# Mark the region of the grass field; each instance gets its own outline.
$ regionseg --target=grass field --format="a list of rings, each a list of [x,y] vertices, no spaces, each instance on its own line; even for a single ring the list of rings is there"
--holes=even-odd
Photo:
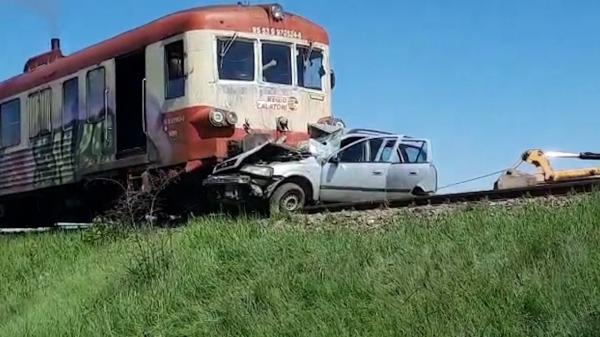
[[[531,203],[511,209],[478,207],[452,214],[426,218],[396,215],[376,230],[360,230],[360,225],[342,228],[306,226],[293,220],[284,221],[284,226],[269,226],[255,220],[200,219],[181,229],[120,234],[88,232],[40,234],[15,237],[0,237],[0,336],[377,336],[600,336],[600,193],[561,207]]]

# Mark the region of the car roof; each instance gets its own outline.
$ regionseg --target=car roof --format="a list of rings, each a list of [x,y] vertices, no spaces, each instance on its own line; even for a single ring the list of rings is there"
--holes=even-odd
[[[366,129],[350,129],[345,132],[343,138],[360,137],[365,138],[374,137],[383,137],[387,136],[403,138],[411,138],[401,134],[393,134],[393,133],[376,130]]]

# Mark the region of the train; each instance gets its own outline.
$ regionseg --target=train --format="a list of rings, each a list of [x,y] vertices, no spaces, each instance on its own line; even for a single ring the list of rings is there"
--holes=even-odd
[[[216,164],[272,138],[282,138],[291,145],[308,138],[307,125],[316,122],[331,123],[331,96],[336,77],[331,65],[328,33],[320,26],[298,15],[288,12],[279,4],[257,5],[238,4],[193,8],[171,14],[69,55],[63,55],[59,39],[52,39],[49,51],[27,60],[22,73],[0,83],[0,225],[51,222],[61,219],[90,217],[107,197],[100,182],[107,179],[126,180],[136,179],[149,170],[174,170],[183,177],[175,197],[198,194],[202,179]]]

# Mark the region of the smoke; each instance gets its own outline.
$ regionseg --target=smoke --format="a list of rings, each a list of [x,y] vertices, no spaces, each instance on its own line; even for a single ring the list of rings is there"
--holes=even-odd
[[[34,14],[44,21],[46,26],[47,26],[48,32],[51,36],[57,36],[59,29],[59,17],[58,13],[59,7],[59,0],[4,0],[19,6]]]

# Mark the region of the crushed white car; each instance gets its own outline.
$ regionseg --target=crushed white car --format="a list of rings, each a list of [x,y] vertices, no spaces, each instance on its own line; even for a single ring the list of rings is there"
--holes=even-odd
[[[323,203],[356,202],[374,202],[409,198],[419,195],[427,195],[435,193],[437,189],[437,171],[432,161],[431,148],[428,140],[370,130],[358,129],[350,130],[313,125],[311,129],[311,139],[298,148],[294,148],[274,142],[268,142],[216,166],[212,174],[203,183],[213,197],[224,203],[239,203],[256,202],[260,205],[269,206],[272,211],[284,211],[291,212],[300,210],[307,205]]]

